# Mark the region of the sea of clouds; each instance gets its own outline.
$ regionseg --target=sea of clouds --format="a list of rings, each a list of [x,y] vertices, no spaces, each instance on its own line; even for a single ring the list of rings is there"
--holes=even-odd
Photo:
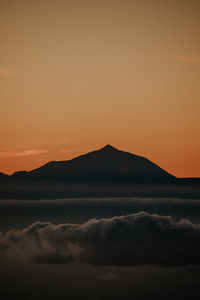
[[[0,258],[26,260],[38,263],[52,263],[56,264],[71,263],[101,265],[130,266],[143,265],[152,265],[165,267],[176,266],[195,266],[200,265],[200,224],[195,224],[187,220],[174,221],[173,217],[141,212],[108,218],[97,219],[95,218],[81,224],[68,223],[56,225],[50,222],[36,222],[28,226],[21,230],[12,229],[5,233],[0,233]]]

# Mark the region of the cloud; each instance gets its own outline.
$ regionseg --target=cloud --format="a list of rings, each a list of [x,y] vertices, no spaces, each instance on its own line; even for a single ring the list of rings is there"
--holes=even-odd
[[[119,275],[112,273],[107,273],[109,274],[101,275],[97,276],[98,279],[105,280],[109,280],[118,279],[121,277]]]
[[[184,271],[188,272],[189,273],[194,273],[199,274],[200,272],[200,265],[194,265],[190,266],[186,266],[184,269]]]
[[[34,155],[42,154],[48,152],[48,150],[42,149],[27,149],[25,150],[4,150],[0,151],[0,158],[3,157],[3,158],[7,158],[20,157]]]
[[[171,52],[171,56],[175,59],[183,62],[192,63],[200,63],[200,54],[196,55],[182,55],[176,54],[176,53],[173,49]]]
[[[15,76],[15,73],[13,69],[6,67],[0,66],[0,76],[5,76],[10,77]]]
[[[82,263],[98,265],[132,266],[141,265],[153,265],[166,267],[173,266],[179,266],[200,265],[200,224],[194,224],[187,220],[183,220],[176,222],[169,216],[162,216],[141,212],[139,213],[118,217],[99,219],[92,219],[85,223],[81,224],[74,224],[70,223],[55,225],[49,222],[36,222],[22,230],[11,230],[0,236],[0,254],[2,257],[24,259],[30,260],[39,263]]]
[[[182,218],[187,218],[196,222],[199,222],[200,200],[168,198],[152,198],[124,197],[108,198],[78,198],[39,200],[0,200],[0,219],[4,219],[7,224],[6,216],[8,216],[13,212],[15,216],[21,219],[22,215],[31,217],[31,222],[37,221],[38,213],[40,216],[41,220],[50,220],[55,219],[56,216],[62,217],[62,219],[57,218],[57,223],[62,222],[67,219],[73,222],[74,218],[79,219],[81,215],[81,222],[86,221],[93,217],[102,218],[122,215],[122,213],[126,215],[142,211],[146,211],[150,213],[155,213],[161,215],[172,215],[176,220],[180,220]]]

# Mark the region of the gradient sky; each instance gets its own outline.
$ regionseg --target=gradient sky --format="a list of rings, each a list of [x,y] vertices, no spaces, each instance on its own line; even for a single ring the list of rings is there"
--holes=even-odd
[[[176,176],[189,177],[200,176],[200,53],[200,0],[140,0],[136,1],[132,0],[70,0],[33,0],[0,0],[0,168],[0,172],[11,173],[17,170],[30,170],[51,160],[65,160],[103,146],[108,143],[123,150],[147,157]]]

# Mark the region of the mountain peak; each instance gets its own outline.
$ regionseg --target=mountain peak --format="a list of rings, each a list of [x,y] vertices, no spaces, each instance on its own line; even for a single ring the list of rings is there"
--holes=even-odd
[[[106,145],[102,148],[99,150],[119,150],[117,149],[111,145],[109,144]]]

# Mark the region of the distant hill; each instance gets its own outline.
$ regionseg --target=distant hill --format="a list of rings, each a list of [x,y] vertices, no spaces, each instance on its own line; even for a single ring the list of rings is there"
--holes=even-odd
[[[36,169],[29,172],[17,172],[12,175],[16,178],[19,177],[27,177],[36,179],[43,178],[41,179],[56,180],[81,181],[138,181],[170,181],[176,178],[175,177],[147,159],[143,157],[119,150],[107,144],[106,146],[98,150],[88,153],[67,161],[52,161]]]

